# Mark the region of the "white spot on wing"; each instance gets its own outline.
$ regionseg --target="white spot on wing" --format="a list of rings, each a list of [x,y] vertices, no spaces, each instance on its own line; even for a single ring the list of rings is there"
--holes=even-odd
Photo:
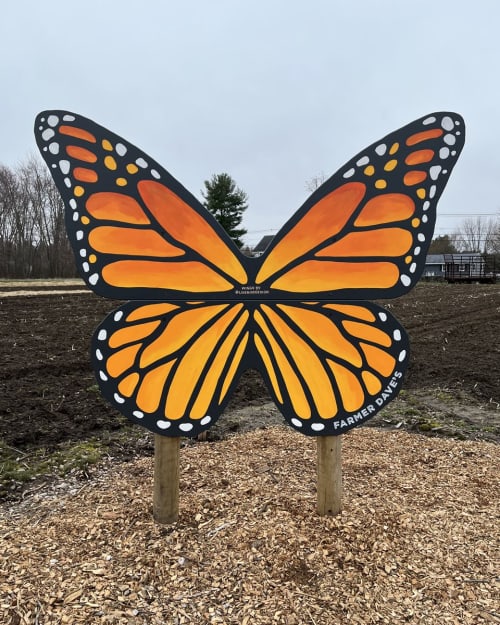
[[[47,129],[43,131],[41,136],[46,142],[55,136],[55,134],[54,130],[50,129]]]
[[[449,131],[453,130],[454,128],[454,123],[451,117],[447,116],[442,119],[441,125],[444,130]]]
[[[317,432],[324,430],[325,426],[324,424],[320,423],[315,423],[311,424],[311,429],[314,431],[319,431]]]
[[[442,169],[440,165],[435,165],[431,167],[429,171],[431,179],[436,181]]]
[[[301,428],[303,424],[302,423],[300,420],[294,417],[294,418],[291,419],[291,423],[296,427]]]

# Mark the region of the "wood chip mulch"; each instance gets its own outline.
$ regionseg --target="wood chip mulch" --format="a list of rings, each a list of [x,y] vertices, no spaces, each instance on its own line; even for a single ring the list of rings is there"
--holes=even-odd
[[[100,624],[273,624],[302,625],[400,623],[452,625],[500,623],[499,518],[499,447],[491,443],[431,439],[405,433],[359,428],[343,437],[344,510],[338,517],[319,517],[316,513],[316,441],[279,427],[236,436],[226,441],[184,447],[181,451],[181,514],[175,526],[158,526],[152,519],[152,457],[96,469],[88,482],[56,483],[32,493],[23,502],[4,504],[0,511],[0,622],[5,625]]]

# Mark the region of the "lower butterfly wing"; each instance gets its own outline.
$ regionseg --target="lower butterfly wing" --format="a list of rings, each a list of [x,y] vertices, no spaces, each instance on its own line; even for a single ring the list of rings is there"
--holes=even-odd
[[[194,436],[211,426],[222,412],[243,368],[249,334],[248,327],[249,313],[241,304],[137,302],[125,304],[109,315],[97,329],[93,338],[92,349],[93,364],[101,391],[114,407],[131,420],[158,434],[173,436]]]
[[[354,299],[362,300],[393,297],[404,294],[417,282],[424,268],[426,255],[432,237],[436,215],[436,205],[464,145],[465,131],[463,119],[455,113],[435,113],[415,121],[383,138],[358,154],[319,188],[313,194],[275,237],[262,259],[262,265],[257,274],[256,283],[263,290],[274,292],[276,299],[291,299],[310,294],[323,300]]]
[[[391,314],[374,304],[346,302],[331,304],[312,303],[260,305],[254,312],[255,331],[254,336],[255,348],[260,357],[260,367],[270,392],[287,421],[296,429],[307,435],[338,435],[372,417],[399,392],[409,355],[408,339],[403,329]]]
[[[66,210],[66,227],[80,274],[91,289],[100,295],[116,299],[187,299],[203,292],[205,299],[232,292],[235,286],[247,283],[243,257],[229,237],[208,211],[176,180],[154,160],[129,142],[85,117],[70,112],[55,110],[38,114],[35,124],[35,134],[38,146],[64,202]]]

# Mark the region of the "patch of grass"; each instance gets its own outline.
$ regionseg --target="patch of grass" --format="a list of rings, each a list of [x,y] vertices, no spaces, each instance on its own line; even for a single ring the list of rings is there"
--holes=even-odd
[[[0,499],[8,497],[21,489],[29,482],[41,478],[52,476],[57,476],[61,477],[71,473],[84,472],[110,455],[130,457],[139,438],[144,436],[142,429],[131,426],[125,426],[119,430],[111,432],[100,432],[100,436],[78,441],[67,441],[50,450],[42,447],[20,450],[10,446],[0,439]]]
[[[0,441],[0,495],[6,495],[9,490],[15,490],[16,486],[47,474],[62,476],[74,470],[83,470],[87,467],[101,460],[106,450],[106,445],[96,438],[72,443],[65,443],[52,452],[44,448],[39,448],[23,452],[11,447]]]

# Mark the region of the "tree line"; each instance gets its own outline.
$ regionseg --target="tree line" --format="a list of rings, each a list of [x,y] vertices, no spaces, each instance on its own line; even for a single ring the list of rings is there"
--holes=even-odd
[[[64,206],[50,174],[44,163],[35,156],[31,156],[24,163],[13,169],[0,164],[0,278],[56,278],[75,277],[77,272],[65,227]],[[202,193],[204,207],[212,213],[236,244],[246,253],[252,252],[244,246],[243,236],[248,233],[242,226],[243,213],[248,208],[248,196],[227,173],[214,175],[204,182]],[[479,252],[485,254],[500,255],[500,217],[492,218],[478,216],[465,218],[454,233],[436,236],[432,242],[429,253]],[[312,190],[319,185],[315,178],[311,185]]]
[[[33,278],[72,277],[76,275],[75,263],[66,234],[64,220],[64,208],[61,198],[45,165],[35,157],[30,157],[27,161],[14,169],[0,165],[0,278]]]
[[[64,205],[51,176],[44,163],[33,155],[15,169],[0,165],[0,278],[13,279],[40,278],[65,278],[78,276],[71,248],[66,234]],[[215,175],[205,182],[205,189],[202,193],[205,207],[211,212],[240,248],[243,244],[243,237],[247,231],[241,227],[243,212],[247,207],[247,196],[227,173]]]

